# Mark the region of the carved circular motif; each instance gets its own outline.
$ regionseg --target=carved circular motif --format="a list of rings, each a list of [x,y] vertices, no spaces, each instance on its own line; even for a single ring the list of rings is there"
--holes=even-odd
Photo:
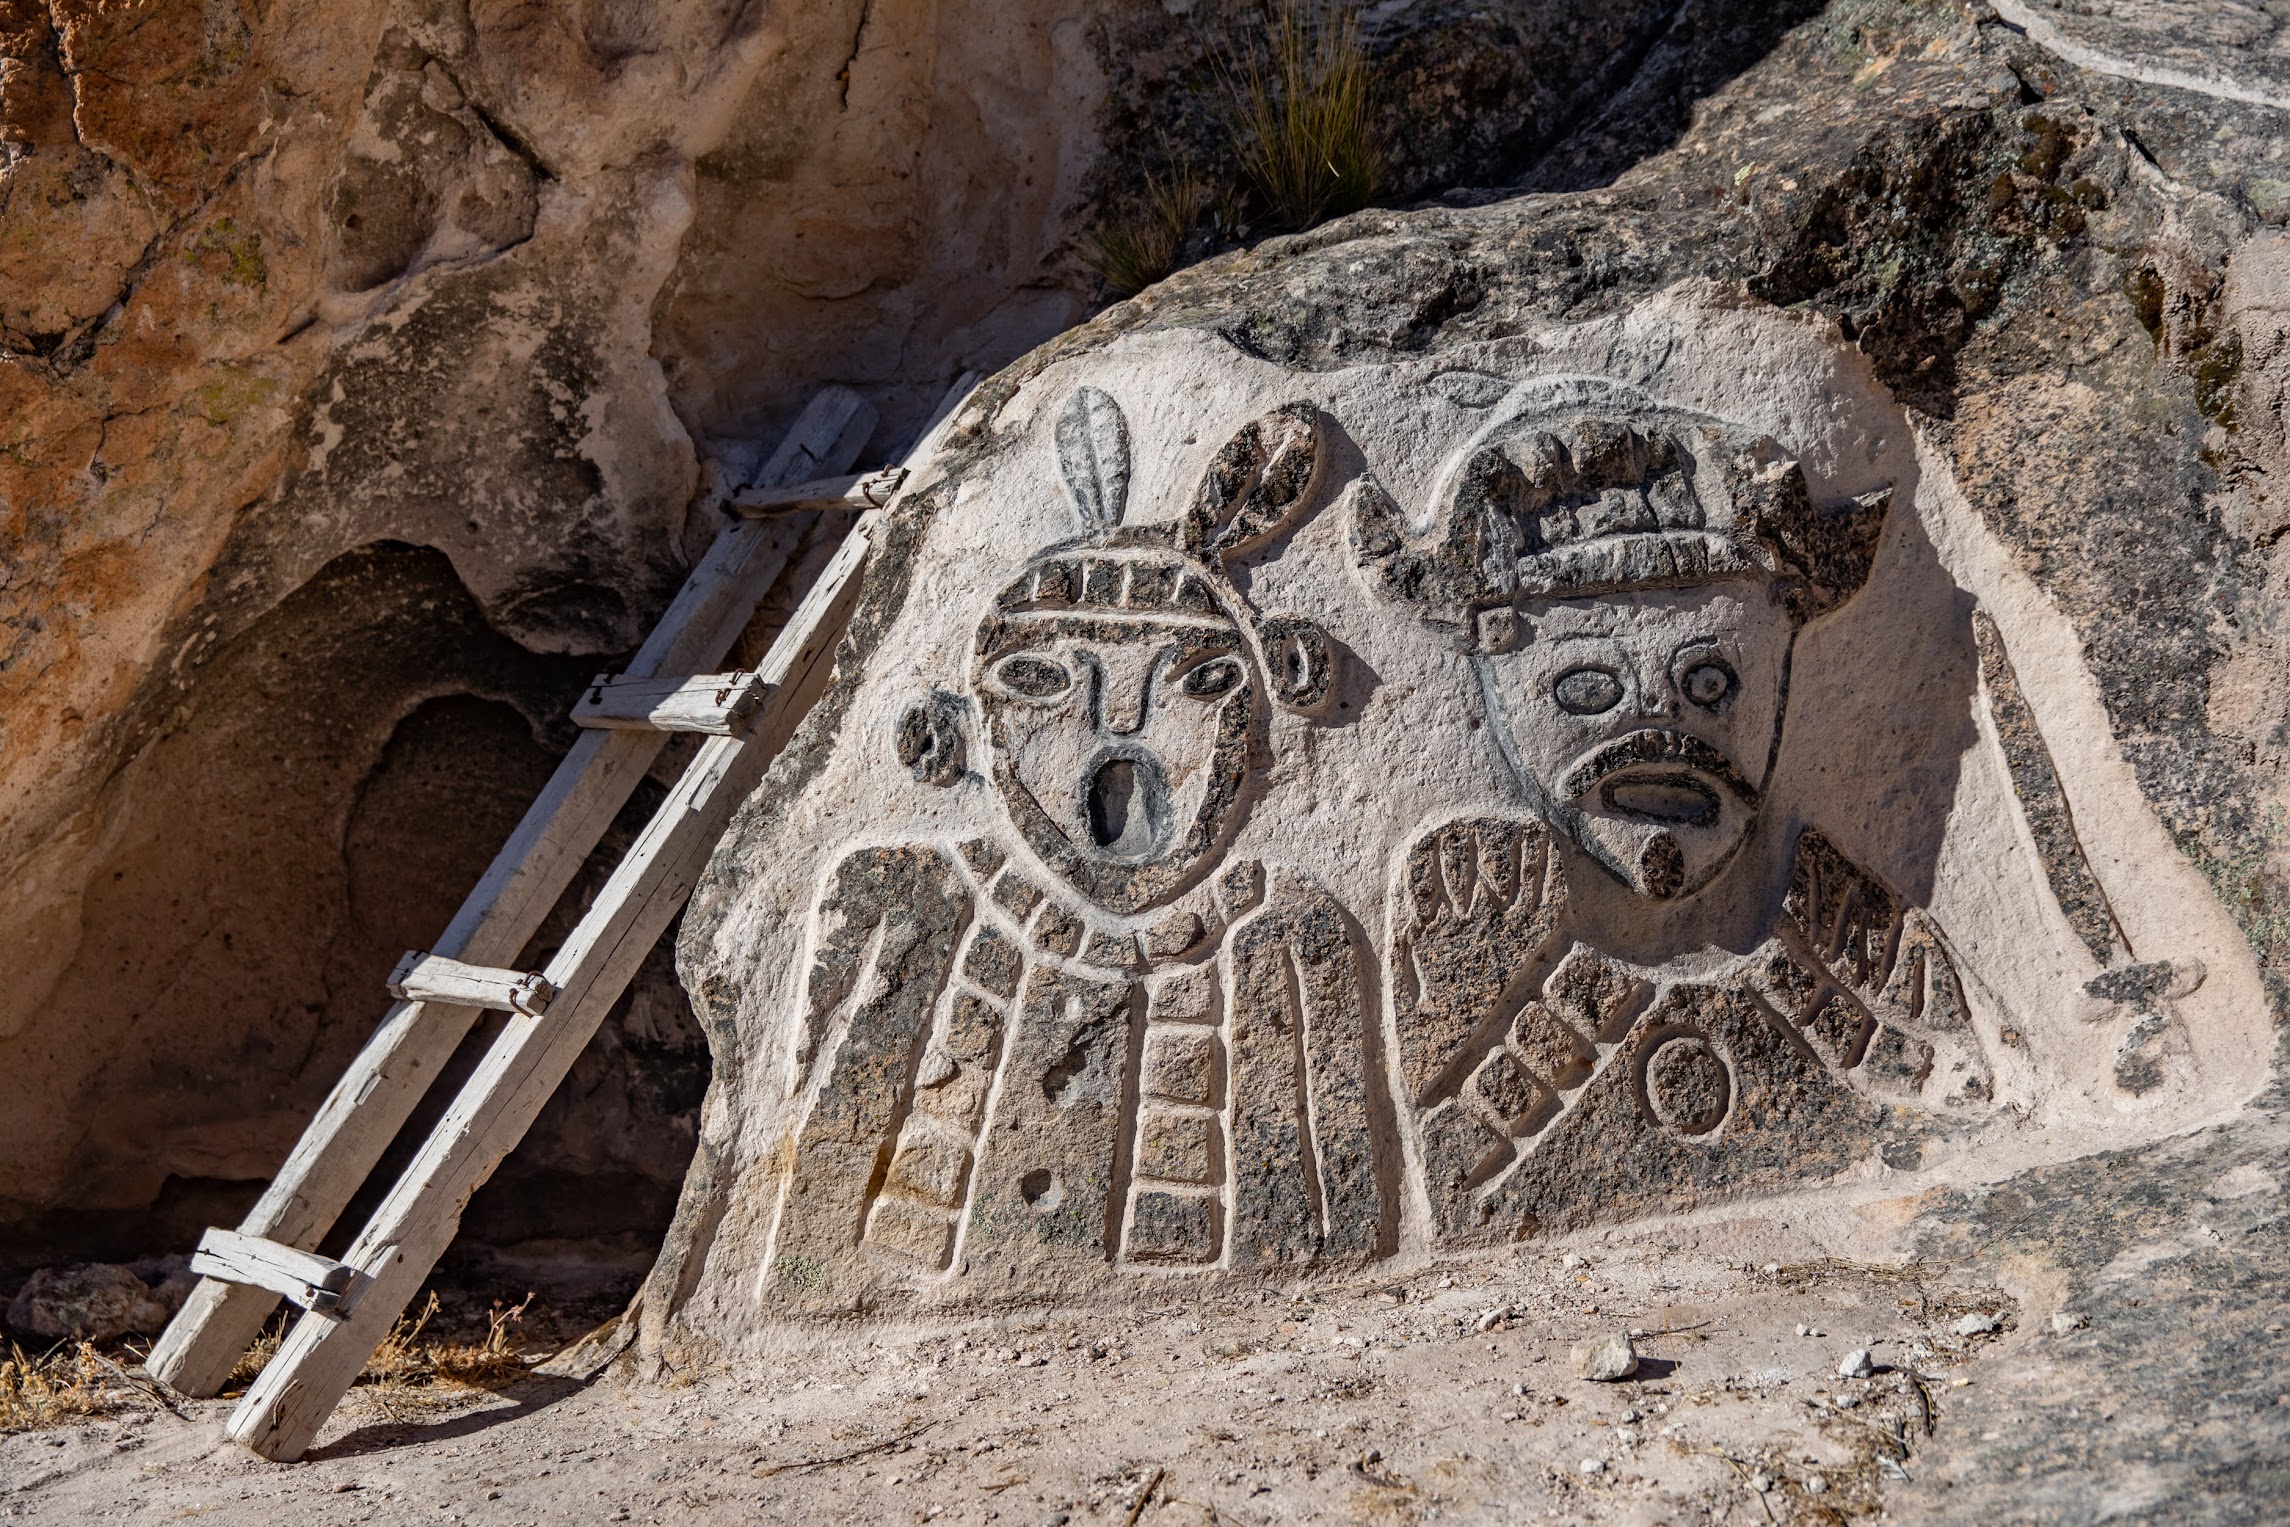
[[[960,721],[961,703],[941,692],[912,705],[903,713],[894,740],[899,761],[920,781],[942,787],[949,786],[961,777],[965,764],[965,751]]]
[[[1703,1036],[1683,1032],[1660,1042],[1650,1051],[1644,1063],[1644,1095],[1655,1117],[1669,1129],[1686,1136],[1704,1135],[1715,1129],[1725,1118],[1731,1105],[1731,1078],[1725,1062]]]

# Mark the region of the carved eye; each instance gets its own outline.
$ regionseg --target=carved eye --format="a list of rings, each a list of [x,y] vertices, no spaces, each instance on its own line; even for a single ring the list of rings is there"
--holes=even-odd
[[[1213,698],[1231,691],[1242,679],[1242,671],[1237,661],[1230,657],[1220,657],[1195,667],[1184,676],[1181,686],[1185,694],[1197,698]]]
[[[1698,662],[1684,673],[1681,686],[1687,699],[1705,709],[1716,709],[1732,695],[1737,685],[1736,675],[1724,662],[1712,659]]]
[[[993,671],[1000,686],[1016,694],[1033,698],[1050,698],[1064,692],[1073,681],[1067,668],[1054,660],[1031,654],[1019,654],[1005,659]]]
[[[1619,676],[1608,670],[1592,666],[1572,670],[1560,676],[1553,685],[1553,696],[1563,709],[1578,715],[1596,715],[1612,709],[1622,698],[1623,689]]]

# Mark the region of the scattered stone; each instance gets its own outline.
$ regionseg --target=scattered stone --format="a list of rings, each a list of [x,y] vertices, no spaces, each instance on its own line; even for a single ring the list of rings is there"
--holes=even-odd
[[[139,1260],[126,1265],[128,1270],[145,1283],[171,1320],[201,1280],[189,1271],[187,1254],[176,1254],[171,1256]]]
[[[58,1270],[45,1267],[34,1272],[7,1307],[7,1323],[16,1331],[43,1341],[81,1339],[100,1342],[131,1334],[155,1336],[164,1328],[169,1314],[147,1285],[124,1267],[108,1264],[91,1264]]]
[[[2004,1321],[1995,1314],[1984,1312],[1972,1312],[1961,1317],[1951,1326],[1952,1334],[1962,1337],[1990,1334],[2002,1329]]]
[[[1594,1476],[1603,1472],[1606,1464],[1602,1460],[1594,1458],[1583,1458],[1578,1465],[1580,1473],[1586,1476]]]
[[[1750,1488],[1760,1494],[1765,1494],[1772,1490],[1775,1482],[1770,1475],[1761,1471],[1752,1474],[1748,1481]]]
[[[1572,1271],[1580,1269],[1585,1265],[1585,1260],[1579,1255],[1571,1252],[1562,1256],[1560,1264],[1563,1270]]]
[[[2053,1333],[2063,1335],[2086,1327],[2090,1324],[2088,1317],[2082,1313],[2062,1310],[2054,1313],[2050,1320]]]
[[[1850,1351],[1840,1360],[1837,1371],[1840,1377],[1853,1378],[1865,1378],[1874,1375],[1875,1367],[1872,1351],[1865,1346]]]
[[[1595,1382],[1618,1382],[1632,1377],[1638,1369],[1638,1358],[1628,1335],[1616,1333],[1601,1341],[1576,1345],[1571,1354],[1573,1370],[1578,1377]]]
[[[1827,1493],[1829,1486],[1825,1476],[1817,1475],[1809,1475],[1804,1479],[1802,1487],[1805,1493],[1809,1495],[1818,1495]]]

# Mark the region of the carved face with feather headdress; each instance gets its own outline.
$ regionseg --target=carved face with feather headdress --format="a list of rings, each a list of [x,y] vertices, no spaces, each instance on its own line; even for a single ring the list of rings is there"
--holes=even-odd
[[[983,714],[993,777],[1016,827],[1046,864],[1094,902],[1120,914],[1156,905],[1187,886],[1238,824],[1248,755],[1266,694],[1291,709],[1310,709],[1327,695],[1330,651],[1324,634],[1307,620],[1256,616],[1225,574],[1224,563],[1276,534],[1310,503],[1322,460],[1319,413],[1308,404],[1289,404],[1247,425],[1218,451],[1184,515],[1174,523],[1122,526],[1130,482],[1130,449],[1124,416],[1110,395],[1084,386],[1068,400],[1055,430],[1061,472],[1081,533],[1040,552],[999,596],[977,633],[971,682]]]

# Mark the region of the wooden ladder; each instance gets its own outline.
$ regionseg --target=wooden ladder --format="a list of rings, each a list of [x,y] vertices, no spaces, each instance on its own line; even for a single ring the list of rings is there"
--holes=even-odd
[[[751,488],[731,497],[731,516],[625,672],[596,679],[573,710],[583,732],[432,950],[409,952],[388,977],[394,1003],[238,1231],[208,1230],[190,1266],[202,1279],[148,1357],[148,1371],[181,1393],[202,1398],[219,1392],[283,1296],[306,1311],[233,1413],[229,1434],[266,1459],[299,1458],[451,1242],[466,1203],[522,1137],[689,895],[725,825],[825,687],[880,511],[896,496],[909,468],[841,478],[875,423],[875,411],[853,391],[830,387],[813,400]],[[705,734],[697,755],[544,970],[509,969],[676,730]],[[314,1251],[484,1009],[508,1014],[504,1028],[375,1214],[338,1262]],[[784,569],[796,538],[771,521],[789,512],[828,508],[865,510],[754,672],[707,673],[730,649]],[[964,377],[907,457],[917,466],[975,378]]]

